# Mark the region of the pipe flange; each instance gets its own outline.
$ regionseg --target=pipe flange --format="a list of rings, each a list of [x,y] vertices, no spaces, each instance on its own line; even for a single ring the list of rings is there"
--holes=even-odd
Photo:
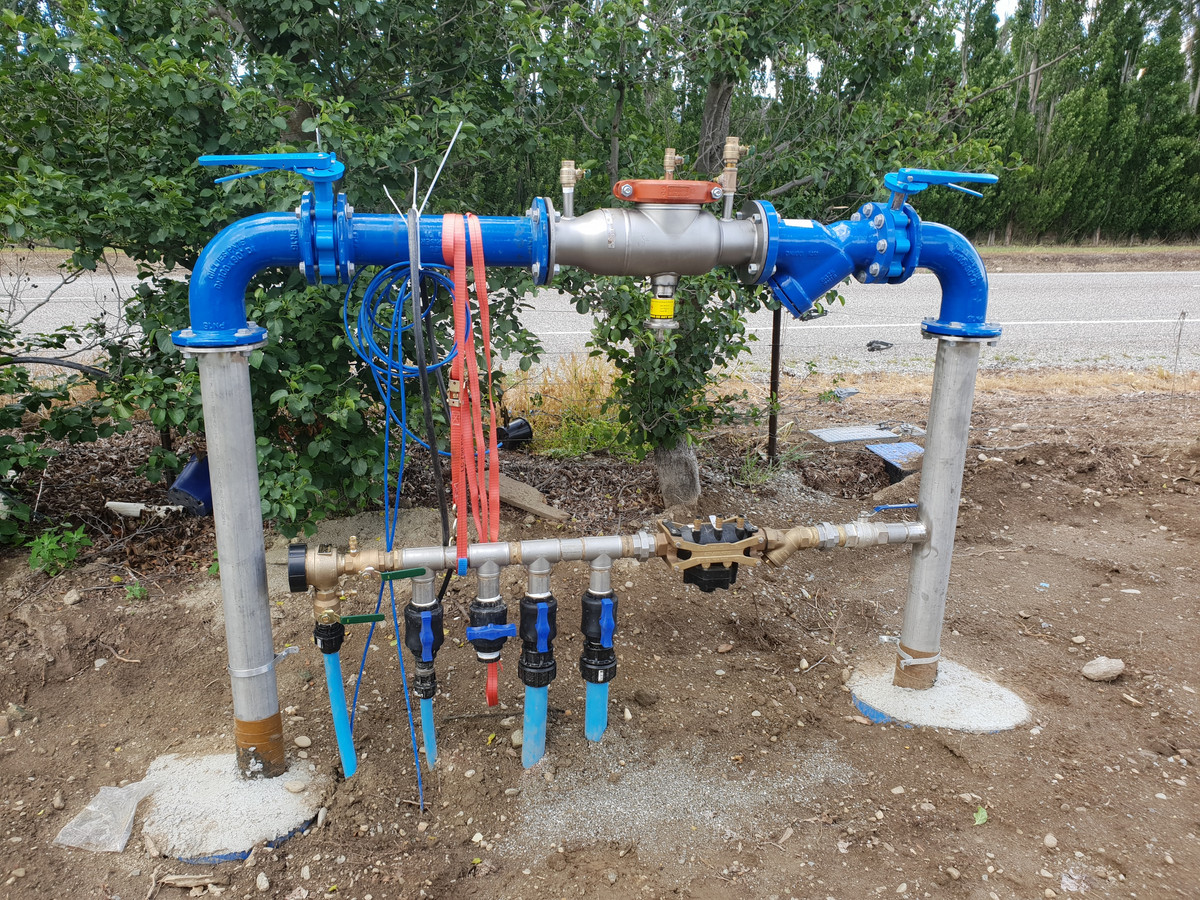
[[[532,225],[532,238],[534,257],[532,268],[535,284],[541,286],[546,285],[552,277],[552,234],[553,224],[552,207],[548,198],[539,197],[534,199],[529,212]]]
[[[740,214],[741,219],[751,221],[756,227],[756,237],[754,255],[745,264],[734,269],[741,284],[765,284],[774,273],[778,251],[777,236],[780,218],[771,203],[764,201],[749,201],[743,205]]]

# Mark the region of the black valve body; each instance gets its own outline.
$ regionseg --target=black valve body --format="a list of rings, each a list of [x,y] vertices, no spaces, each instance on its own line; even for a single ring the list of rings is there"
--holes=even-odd
[[[614,634],[618,603],[616,594],[604,595],[594,594],[590,591],[585,591],[582,600],[581,630],[584,636],[584,642],[580,660],[580,671],[584,680],[590,683],[604,684],[614,680],[617,670],[617,660],[614,646],[604,647],[601,621],[603,609],[603,599],[610,599],[612,603],[612,614],[614,622]]]
[[[485,603],[476,600],[470,606],[468,612],[468,625],[473,628],[494,625],[502,626],[507,624],[507,605],[501,600]],[[475,639],[471,641],[477,654],[500,653],[507,639],[505,636],[500,638]]]
[[[325,623],[318,622],[314,627],[313,641],[316,647],[324,654],[333,654],[339,651],[344,641],[345,635],[345,627],[341,622]]]
[[[557,673],[557,666],[554,658],[553,641],[557,634],[557,601],[551,594],[544,597],[531,597],[527,595],[520,602],[519,636],[524,644],[518,664],[518,675],[524,684],[531,687],[545,687],[553,681]],[[545,640],[546,651],[539,651],[538,614],[540,604],[545,604],[547,632]]]
[[[422,644],[422,613],[429,612],[431,616],[430,623],[432,634],[432,643],[429,649],[431,663],[444,643],[444,605],[438,602],[429,607],[418,607],[410,602],[404,609],[405,636],[404,641],[406,647],[413,655],[418,662],[424,661],[424,648]]]

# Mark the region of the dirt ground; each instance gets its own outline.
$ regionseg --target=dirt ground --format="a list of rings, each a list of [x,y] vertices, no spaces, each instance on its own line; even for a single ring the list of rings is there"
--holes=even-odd
[[[989,272],[1027,273],[1032,272],[1078,272],[1097,271],[1120,272],[1145,271],[1190,271],[1200,269],[1200,246],[1184,245],[1140,246],[1090,246],[1084,247],[1051,245],[1041,246],[997,246],[977,245]]]
[[[1196,546],[1200,545],[1200,394],[1195,377],[1173,385],[1146,375],[1044,373],[985,377],[976,400],[944,640],[945,656],[1013,689],[1030,705],[1032,720],[1012,732],[978,735],[862,723],[842,683],[854,670],[889,659],[878,637],[897,633],[906,596],[908,553],[902,548],[800,554],[782,571],[741,567],[734,590],[701,595],[656,560],[617,567],[619,664],[608,731],[598,745],[584,741],[576,624],[587,569],[564,563],[553,572],[560,627],[546,759],[525,772],[509,735],[520,728],[519,645],[509,642],[498,711],[484,705],[484,670],[462,638],[474,579],[456,581],[448,596],[446,644],[438,658],[440,762],[423,777],[426,810],[421,813],[391,629],[376,632],[358,711],[359,774],[329,791],[326,824],[242,862],[199,868],[147,856],[139,821],[123,854],[96,854],[52,845],[54,836],[103,786],[138,780],[162,753],[232,752],[231,705],[209,525],[147,525],[55,580],[31,573],[23,555],[5,559],[0,637],[0,744],[1,814],[0,897],[149,898],[155,874],[211,871],[226,883],[207,890],[238,898],[605,897],[917,898],[1192,897],[1200,895],[1200,795],[1197,788],[1200,620]],[[889,489],[882,466],[858,445],[822,446],[805,432],[822,425],[925,421],[928,380],[854,377],[861,393],[842,403],[821,403],[812,388],[787,394],[783,463],[767,472],[747,437],[720,435],[701,447],[705,513],[744,513],[761,526],[849,521],[879,500],[916,497],[909,481]],[[578,520],[560,527],[505,509],[503,539],[655,528],[658,501],[651,468],[599,458],[563,463],[511,455],[505,470],[536,485]],[[302,651],[279,666],[287,739],[311,737],[308,759],[336,777],[337,756],[306,599],[282,586],[283,540],[269,536],[276,647],[296,643]],[[131,477],[145,435],[65,456],[58,484],[96,499],[75,510],[95,530],[116,528],[100,498],[152,499],[158,490]],[[1108,685],[1084,680],[1080,666],[1099,654],[1125,660],[1125,674]],[[504,588],[512,610],[522,589],[521,573],[505,571]],[[367,611],[376,588],[366,582],[347,611]],[[365,633],[352,629],[347,659],[357,660]],[[160,887],[157,897],[185,896],[181,888]]]

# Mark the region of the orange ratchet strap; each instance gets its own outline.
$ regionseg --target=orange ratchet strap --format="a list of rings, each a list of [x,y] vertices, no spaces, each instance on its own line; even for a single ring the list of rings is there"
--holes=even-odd
[[[451,263],[454,292],[455,341],[458,351],[452,364],[449,391],[451,423],[451,460],[453,500],[458,509],[457,537],[458,575],[466,575],[468,547],[468,514],[473,515],[480,540],[497,541],[499,536],[499,482],[496,422],[490,349],[490,325],[483,245],[479,220],[473,215],[446,214],[443,218],[442,242],[443,259]],[[470,327],[470,301],[466,278],[468,233],[475,279],[484,362],[487,372],[490,438],[485,448],[474,329]]]

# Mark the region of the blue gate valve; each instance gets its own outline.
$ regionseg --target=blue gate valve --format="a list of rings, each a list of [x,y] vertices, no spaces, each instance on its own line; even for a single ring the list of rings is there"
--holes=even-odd
[[[344,194],[333,194],[333,184],[341,179],[346,166],[332,153],[274,153],[231,155],[207,155],[199,157],[198,163],[203,166],[253,166],[251,171],[232,174],[216,179],[217,184],[276,171],[288,171],[296,173],[313,184],[313,190],[303,194],[297,213],[300,223],[301,270],[309,284],[332,284],[348,282],[354,275],[354,263],[351,257],[351,220],[353,211]]]

